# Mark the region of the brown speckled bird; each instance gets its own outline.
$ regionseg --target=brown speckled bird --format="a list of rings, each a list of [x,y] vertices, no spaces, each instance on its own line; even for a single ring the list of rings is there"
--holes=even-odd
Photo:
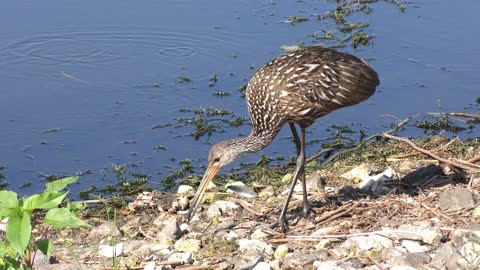
[[[318,46],[310,46],[286,53],[262,66],[254,75],[247,86],[246,95],[248,109],[252,124],[252,131],[248,137],[232,139],[221,142],[212,146],[208,156],[208,167],[197,191],[192,201],[187,217],[190,221],[195,212],[208,185],[221,168],[240,157],[243,153],[251,153],[259,151],[271,143],[284,124],[289,123],[297,149],[298,157],[290,189],[284,206],[279,217],[279,222],[282,232],[286,232],[287,226],[286,213],[291,196],[298,179],[302,180],[303,194],[304,216],[308,215],[310,208],[307,198],[307,194],[305,178],[305,129],[312,124],[319,118],[337,109],[359,103],[367,99],[374,93],[379,81],[378,75],[367,62],[349,54]],[[302,135],[299,137],[294,124],[300,125]]]

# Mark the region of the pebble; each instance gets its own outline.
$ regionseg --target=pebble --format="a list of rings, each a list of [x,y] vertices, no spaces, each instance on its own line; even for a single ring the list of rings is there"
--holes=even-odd
[[[190,263],[193,262],[192,257],[192,253],[190,252],[184,252],[180,253],[175,253],[171,254],[168,258],[168,261],[181,261],[186,263]]]
[[[207,211],[207,215],[210,219],[214,219],[220,217],[222,214],[218,205],[214,203],[210,205]]]
[[[282,177],[281,182],[284,183],[289,183],[291,182],[293,177],[293,173],[288,173]]]
[[[418,241],[412,240],[402,240],[401,243],[403,247],[405,247],[408,252],[416,253],[417,252],[425,252],[429,251],[429,248],[427,246],[423,245],[421,245]]]
[[[274,253],[274,258],[276,259],[280,259],[284,258],[287,254],[289,250],[289,247],[286,245],[279,245],[276,249]]]
[[[177,190],[177,194],[182,194],[193,193],[195,191],[193,187],[188,185],[179,185]]]
[[[101,256],[109,258],[113,258],[115,256],[119,256],[123,253],[124,247],[124,243],[118,243],[118,244],[114,246],[106,245],[99,245],[98,250],[98,254]]]
[[[214,203],[215,204],[216,204],[220,210],[224,213],[225,213],[229,211],[235,210],[241,208],[239,207],[241,206],[234,202],[222,200],[219,200]]]
[[[418,226],[407,224],[403,224],[398,227],[398,232],[393,235],[391,235],[400,239],[420,240],[427,244],[435,246],[439,244],[443,236],[442,232],[437,228],[426,226]]]
[[[175,240],[176,239],[180,236],[182,232],[180,227],[178,223],[174,220],[170,221],[165,222],[163,229],[160,232],[160,237],[161,237],[166,240],[171,239]]]
[[[176,251],[179,251],[196,253],[200,250],[201,246],[200,247],[201,242],[200,240],[194,239],[181,239],[176,242],[175,241],[174,247]]]
[[[119,230],[114,222],[106,221],[100,225],[90,230],[89,235],[88,233],[87,239],[94,239],[98,242],[100,242],[100,240],[106,240],[112,238],[110,237],[120,236],[121,234],[120,230]]]
[[[446,190],[440,195],[439,200],[439,207],[445,211],[454,212],[464,209],[472,207],[476,205],[476,200],[472,192],[465,188],[456,188],[454,189]]]
[[[381,250],[385,248],[388,248],[393,247],[393,241],[386,237],[379,235],[372,235],[368,236],[364,236],[352,237],[347,240],[344,244],[348,247],[353,244],[357,245],[360,249],[365,251],[370,250]]]
[[[271,268],[271,267],[268,263],[264,262],[260,262],[252,269],[255,270],[270,270]]]
[[[343,178],[344,178],[358,182],[359,182],[370,179],[369,178],[370,171],[370,167],[366,164],[362,164],[341,175],[339,176]]]
[[[267,243],[257,239],[251,239],[253,240],[247,239],[240,239],[239,242],[239,250],[242,252],[248,250],[255,250],[261,252],[266,252],[264,253],[271,256],[274,253],[272,245],[268,244]]]
[[[246,185],[242,182],[239,181],[228,184],[226,187],[227,187],[227,192],[232,193],[234,193],[240,196],[247,198],[253,198],[257,197],[257,196],[256,192],[249,188],[245,186]]]

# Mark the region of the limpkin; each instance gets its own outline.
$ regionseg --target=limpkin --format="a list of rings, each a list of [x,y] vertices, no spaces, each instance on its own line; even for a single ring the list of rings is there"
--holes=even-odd
[[[208,156],[208,166],[198,189],[192,201],[187,217],[190,222],[209,184],[220,169],[238,158],[243,154],[256,152],[264,148],[271,143],[284,124],[289,123],[296,147],[298,156],[292,181],[287,198],[279,216],[279,222],[282,232],[286,231],[287,226],[286,211],[295,186],[299,177],[302,181],[304,216],[308,215],[310,208],[307,198],[307,192],[305,176],[305,130],[319,118],[337,109],[356,104],[367,99],[374,93],[379,81],[377,73],[372,69],[368,63],[352,55],[319,46],[309,46],[282,55],[265,64],[257,71],[249,82],[246,92],[246,98],[252,125],[252,131],[248,137],[239,138],[223,141],[212,146]],[[295,124],[299,125],[301,132],[300,138],[296,130]]]

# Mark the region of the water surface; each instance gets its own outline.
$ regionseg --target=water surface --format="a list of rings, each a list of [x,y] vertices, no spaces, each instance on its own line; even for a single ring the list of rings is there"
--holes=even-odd
[[[135,164],[150,177],[150,183],[161,187],[161,180],[178,166],[178,160],[192,159],[203,165],[210,144],[224,139],[248,134],[250,126],[226,128],[223,132],[195,139],[189,135],[193,130],[193,126],[175,127],[176,119],[193,115],[179,110],[214,107],[232,111],[236,117],[247,117],[245,100],[241,98],[237,89],[246,83],[257,68],[282,52],[281,46],[312,42],[311,33],[336,28],[331,19],[317,22],[312,15],[324,13],[334,8],[334,1],[195,1],[92,2],[72,0],[68,1],[5,1],[0,12],[0,80],[2,84],[0,103],[0,165],[6,166],[5,176],[13,190],[27,182],[32,183],[21,192],[36,192],[43,189],[45,174],[68,175],[88,171],[93,173],[82,176],[78,190],[94,185],[101,186],[107,183],[110,164]],[[372,14],[358,14],[348,19],[368,22],[371,26],[365,31],[376,36],[371,45],[354,49],[350,46],[340,49],[370,60],[380,76],[381,84],[376,94],[365,103],[338,111],[320,120],[310,129],[309,138],[325,138],[329,133],[324,129],[333,123],[357,124],[369,134],[388,129],[391,123],[414,114],[440,111],[478,112],[478,107],[465,110],[479,96],[480,72],[476,17],[480,6],[478,1],[470,0],[456,6],[444,1],[424,1],[405,4],[405,13],[385,2],[374,3]],[[295,150],[287,138],[289,130],[284,128],[277,140],[263,152],[269,155],[293,155]],[[292,15],[307,17],[309,21],[293,25],[282,22]],[[419,135],[421,131],[411,128],[402,135]],[[230,96],[218,97],[211,94],[219,91],[230,92]],[[213,87],[208,87],[213,73],[219,79]],[[258,154],[247,157],[242,161],[253,161],[259,158]],[[311,145],[309,153],[319,150],[320,145]],[[179,77],[189,78],[190,82],[179,83]],[[465,136],[479,136],[476,129]],[[152,128],[169,124],[174,126]],[[166,150],[155,149],[162,145]]]

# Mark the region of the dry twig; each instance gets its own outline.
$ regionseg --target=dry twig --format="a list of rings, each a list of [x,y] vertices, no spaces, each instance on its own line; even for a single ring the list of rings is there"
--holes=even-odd
[[[443,158],[429,151],[424,149],[417,146],[410,140],[406,138],[394,136],[383,132],[383,136],[390,139],[393,139],[407,143],[409,145],[416,150],[433,158],[439,161],[452,166],[463,169],[470,172],[474,171],[478,171],[478,170],[469,166],[463,165],[453,161],[446,159]]]

